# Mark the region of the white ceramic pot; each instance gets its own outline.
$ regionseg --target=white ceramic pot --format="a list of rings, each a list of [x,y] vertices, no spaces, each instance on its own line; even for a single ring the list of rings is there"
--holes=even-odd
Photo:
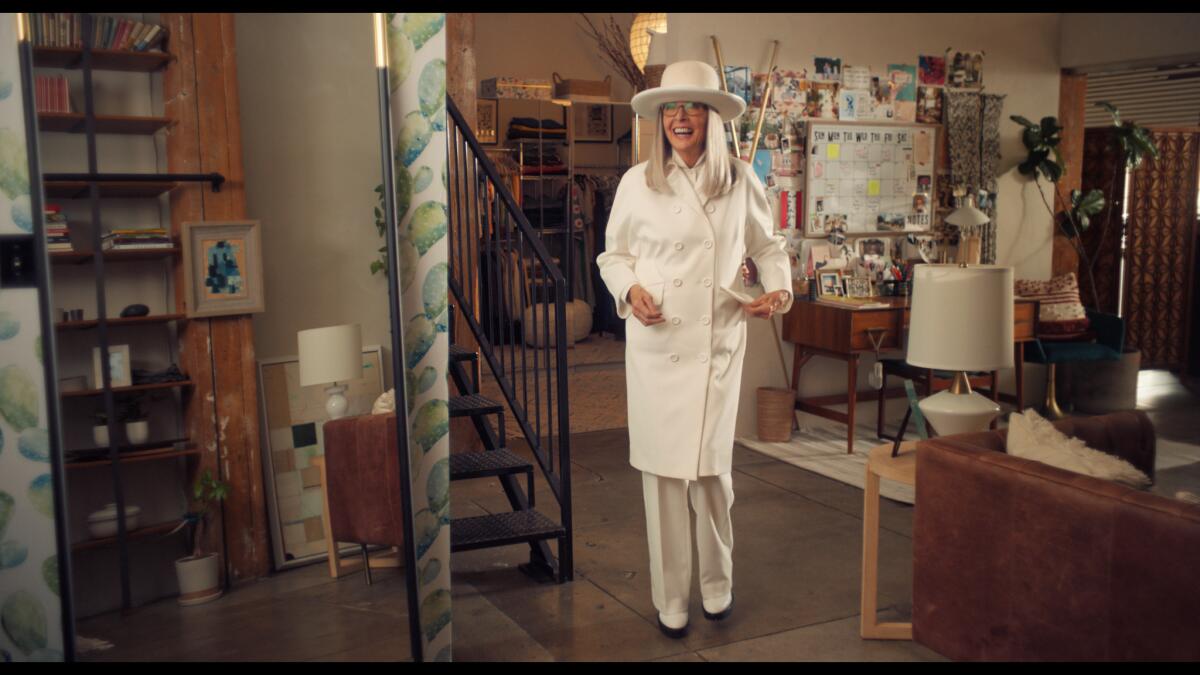
[[[219,598],[223,593],[219,581],[219,554],[213,553],[198,557],[187,557],[176,560],[175,564],[180,592],[178,603],[184,606],[202,604]]]
[[[148,421],[144,420],[130,421],[125,424],[126,435],[130,444],[135,445],[139,445],[147,442],[149,435]]]
[[[93,538],[102,538],[114,536],[118,533],[117,512],[116,503],[109,503],[104,508],[89,515],[87,520],[89,532]],[[135,505],[126,505],[125,512],[126,532],[137,529],[141,508]]]
[[[105,447],[109,445],[108,429],[106,425],[97,425],[93,427],[92,437],[96,445],[100,447]]]

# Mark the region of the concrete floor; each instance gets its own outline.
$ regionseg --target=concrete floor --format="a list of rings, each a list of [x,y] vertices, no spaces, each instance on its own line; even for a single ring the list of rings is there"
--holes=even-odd
[[[734,454],[734,573],[737,603],[733,616],[721,623],[706,622],[701,615],[697,581],[693,582],[691,633],[685,640],[669,640],[657,630],[650,597],[640,477],[628,464],[626,431],[620,429],[576,434],[572,445],[575,516],[575,581],[562,585],[534,583],[517,570],[530,550],[520,546],[455,554],[453,565],[454,660],[665,660],[669,661],[824,660],[941,660],[940,656],[912,642],[864,641],[858,637],[862,491],[739,447]],[[183,609],[170,600],[155,603],[124,617],[112,614],[80,622],[79,635],[112,641],[114,649],[82,655],[83,660],[384,660],[409,659],[404,582],[399,571],[380,570],[369,588],[360,574],[330,580],[324,565],[314,565],[239,586],[215,603]],[[880,604],[885,621],[908,618],[911,599],[911,507],[882,500]],[[1200,400],[1169,374],[1144,373],[1138,406],[1148,410],[1161,437],[1200,444],[1200,433],[1191,418]],[[478,480],[453,483],[452,501],[455,518],[509,509],[495,480]],[[538,484],[540,506],[554,503],[544,483]],[[859,414],[873,415],[873,403],[863,403]],[[1191,472],[1194,491],[1200,472]]]

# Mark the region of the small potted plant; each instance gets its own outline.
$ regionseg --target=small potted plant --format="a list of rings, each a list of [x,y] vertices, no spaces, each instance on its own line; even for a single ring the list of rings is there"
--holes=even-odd
[[[139,445],[147,442],[149,435],[149,429],[144,400],[138,396],[132,396],[124,399],[121,414],[121,418],[125,425],[126,436],[130,445]]]
[[[219,598],[223,592],[220,583],[220,553],[204,553],[202,547],[203,537],[214,509],[227,497],[230,488],[228,484],[213,478],[211,470],[206,469],[194,485],[192,510],[184,516],[182,525],[192,525],[193,554],[175,561],[180,593],[178,601],[180,605],[187,606],[205,603]]]
[[[102,412],[95,412],[93,416],[94,422],[92,436],[95,443],[98,447],[105,447],[109,445],[109,437],[107,424],[108,420],[106,413]]]

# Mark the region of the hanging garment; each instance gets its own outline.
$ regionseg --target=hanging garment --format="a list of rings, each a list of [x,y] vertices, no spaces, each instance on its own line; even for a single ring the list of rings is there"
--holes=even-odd
[[[946,118],[951,181],[956,185],[967,187],[972,194],[981,189],[996,193],[1000,155],[999,144],[999,125],[1004,96],[948,88],[944,93],[946,98]],[[994,264],[996,252],[996,200],[990,199],[983,209],[991,219],[982,229],[981,261],[986,264]]]

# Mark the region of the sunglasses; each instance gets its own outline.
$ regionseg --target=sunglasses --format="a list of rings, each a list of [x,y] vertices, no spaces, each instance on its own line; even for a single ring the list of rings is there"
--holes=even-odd
[[[676,110],[682,107],[687,115],[698,115],[708,111],[708,105],[698,102],[688,102],[670,102],[662,104],[662,109],[666,115],[670,116],[674,114]]]

